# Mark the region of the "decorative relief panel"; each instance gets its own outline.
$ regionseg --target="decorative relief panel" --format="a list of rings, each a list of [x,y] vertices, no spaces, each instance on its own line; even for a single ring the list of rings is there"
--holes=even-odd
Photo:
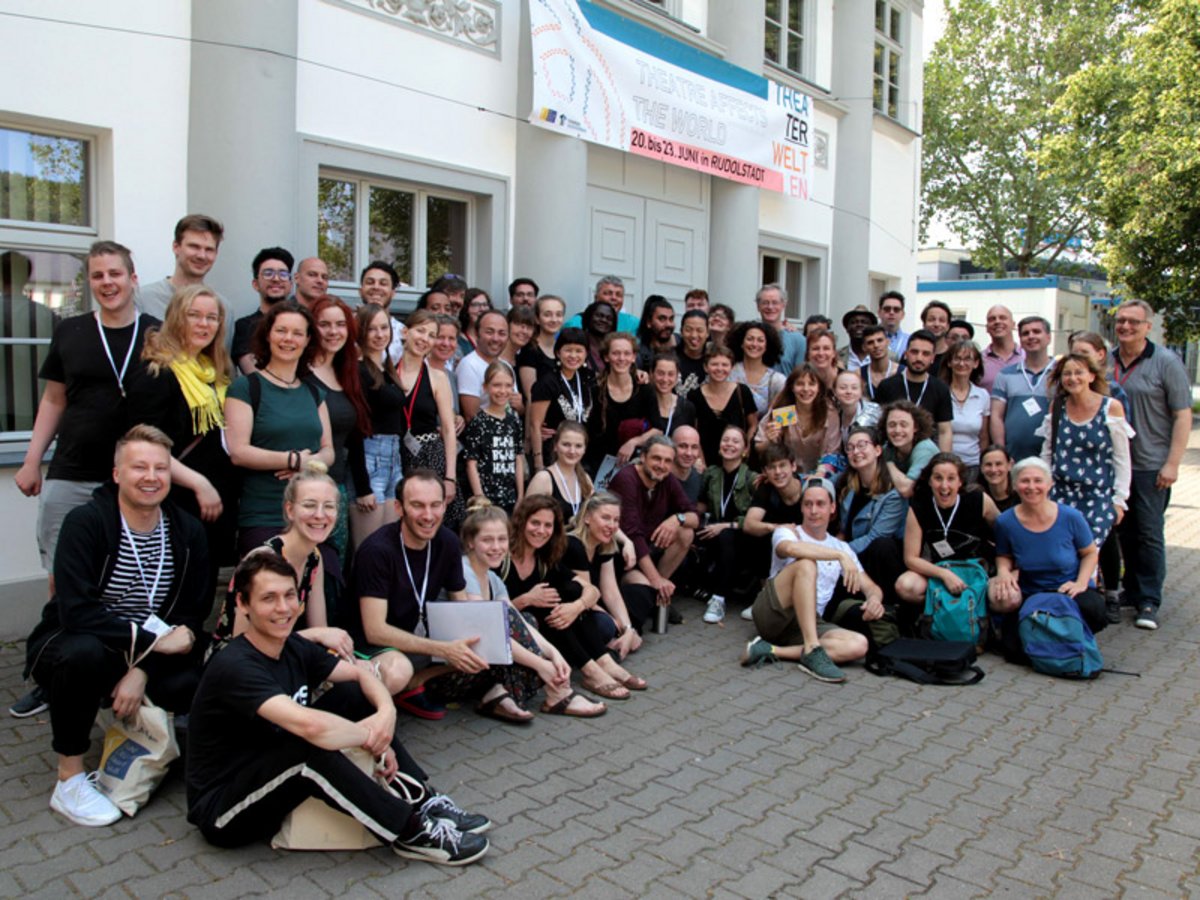
[[[498,0],[325,0],[331,4],[341,6],[378,17],[395,25],[429,34],[452,43],[496,56],[500,55],[500,25],[501,7]]]

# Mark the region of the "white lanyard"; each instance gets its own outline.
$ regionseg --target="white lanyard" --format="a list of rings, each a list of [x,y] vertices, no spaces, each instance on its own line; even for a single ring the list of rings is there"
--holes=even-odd
[[[584,422],[584,405],[581,382],[579,373],[577,370],[574,377],[576,389],[572,390],[570,382],[560,374],[564,384],[567,388],[576,417],[575,421],[580,422]]]
[[[1020,366],[1020,370],[1029,388],[1031,394],[1035,393],[1050,366],[1047,366],[1031,380],[1030,375],[1023,362]]]
[[[734,481],[728,492],[723,494],[720,507],[721,515],[721,520],[724,521],[727,507],[732,497],[738,486],[741,474],[740,469],[736,472]]]
[[[950,527],[957,512],[961,501],[961,494],[956,497],[955,503],[948,520],[943,520],[941,513],[936,501],[933,502],[933,509],[938,520],[943,529],[944,535],[943,539],[948,541]]]
[[[402,536],[400,541],[402,554],[409,579],[417,600],[420,619],[419,626],[427,621],[425,613],[425,600],[428,586],[429,572],[431,568],[432,545],[427,543],[427,561],[422,585],[418,592]],[[427,632],[427,627],[423,630]]]
[[[909,386],[909,382],[906,376],[904,378],[904,386],[906,398],[911,402],[918,406],[919,406],[927,389],[930,379],[928,375],[923,383],[921,391],[916,401],[912,401]]]
[[[869,368],[869,362],[866,367],[868,370],[866,380],[869,395],[873,401],[875,396],[876,387],[871,378],[871,374]],[[884,379],[892,376],[898,367],[897,363],[889,361],[889,365],[884,377]]]
[[[553,478],[554,472],[558,473],[558,481],[560,489],[564,497],[571,507],[573,516],[578,514],[580,503],[581,486],[577,480],[575,491],[573,497],[567,486],[566,480],[564,475],[556,462],[550,468],[554,471],[550,472]]]
[[[126,395],[123,381],[131,359],[136,341],[141,317],[135,314],[133,325],[133,332],[122,367],[118,372],[100,317],[98,310],[94,315],[102,346],[113,372],[117,379],[123,399]]]
[[[142,585],[147,597],[147,605],[152,614],[155,609],[155,601],[160,585],[165,565],[166,551],[166,535],[161,510],[157,527],[160,537],[160,546],[157,571],[152,585],[147,584],[145,572],[131,531],[122,513],[121,518],[122,527],[126,538],[129,543]]]
[[[672,393],[672,398],[673,400],[670,412],[667,419],[666,425],[664,430],[664,434],[669,437],[671,433],[671,426],[673,421],[673,417],[677,407],[678,400],[678,396]]]

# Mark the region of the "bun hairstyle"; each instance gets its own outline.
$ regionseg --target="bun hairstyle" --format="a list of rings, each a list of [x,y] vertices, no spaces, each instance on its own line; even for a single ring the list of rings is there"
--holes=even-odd
[[[314,482],[326,484],[333,486],[338,497],[339,509],[341,499],[335,482],[328,474],[328,466],[318,458],[310,458],[305,462],[300,470],[287,481],[283,496],[284,505],[295,503],[300,484]]]
[[[502,508],[493,504],[488,498],[481,496],[474,496],[467,502],[467,514],[460,528],[460,536],[464,547],[469,547],[475,540],[478,534],[486,524],[493,522],[502,523],[507,529],[509,520],[507,515]]]

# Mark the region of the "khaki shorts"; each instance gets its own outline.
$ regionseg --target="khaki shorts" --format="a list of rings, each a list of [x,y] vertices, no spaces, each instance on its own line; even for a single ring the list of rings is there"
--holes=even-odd
[[[93,492],[100,486],[100,482],[75,481],[60,479],[45,479],[39,497],[37,528],[37,542],[42,565],[45,571],[52,574],[55,552],[60,529],[67,514],[74,509],[90,501]]]
[[[752,606],[753,619],[758,635],[768,642],[778,646],[793,646],[803,644],[803,636],[793,608],[781,608],[773,577],[766,580]],[[818,636],[825,634],[838,628],[835,624],[818,620],[817,625]]]

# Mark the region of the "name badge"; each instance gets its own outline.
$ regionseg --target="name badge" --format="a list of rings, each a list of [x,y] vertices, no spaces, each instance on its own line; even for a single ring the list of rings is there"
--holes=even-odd
[[[420,452],[421,446],[421,442],[416,439],[411,433],[406,433],[403,442],[406,449],[414,456]]]
[[[1022,405],[1026,413],[1031,417],[1035,417],[1042,414],[1042,410],[1037,400],[1033,397],[1029,397],[1024,401]]]
[[[156,614],[151,614],[142,624],[143,628],[149,631],[159,638],[163,637],[171,631],[172,627],[159,618]]]
[[[932,543],[932,548],[940,557],[944,558],[952,555],[954,551],[953,548],[948,541],[943,540]]]

